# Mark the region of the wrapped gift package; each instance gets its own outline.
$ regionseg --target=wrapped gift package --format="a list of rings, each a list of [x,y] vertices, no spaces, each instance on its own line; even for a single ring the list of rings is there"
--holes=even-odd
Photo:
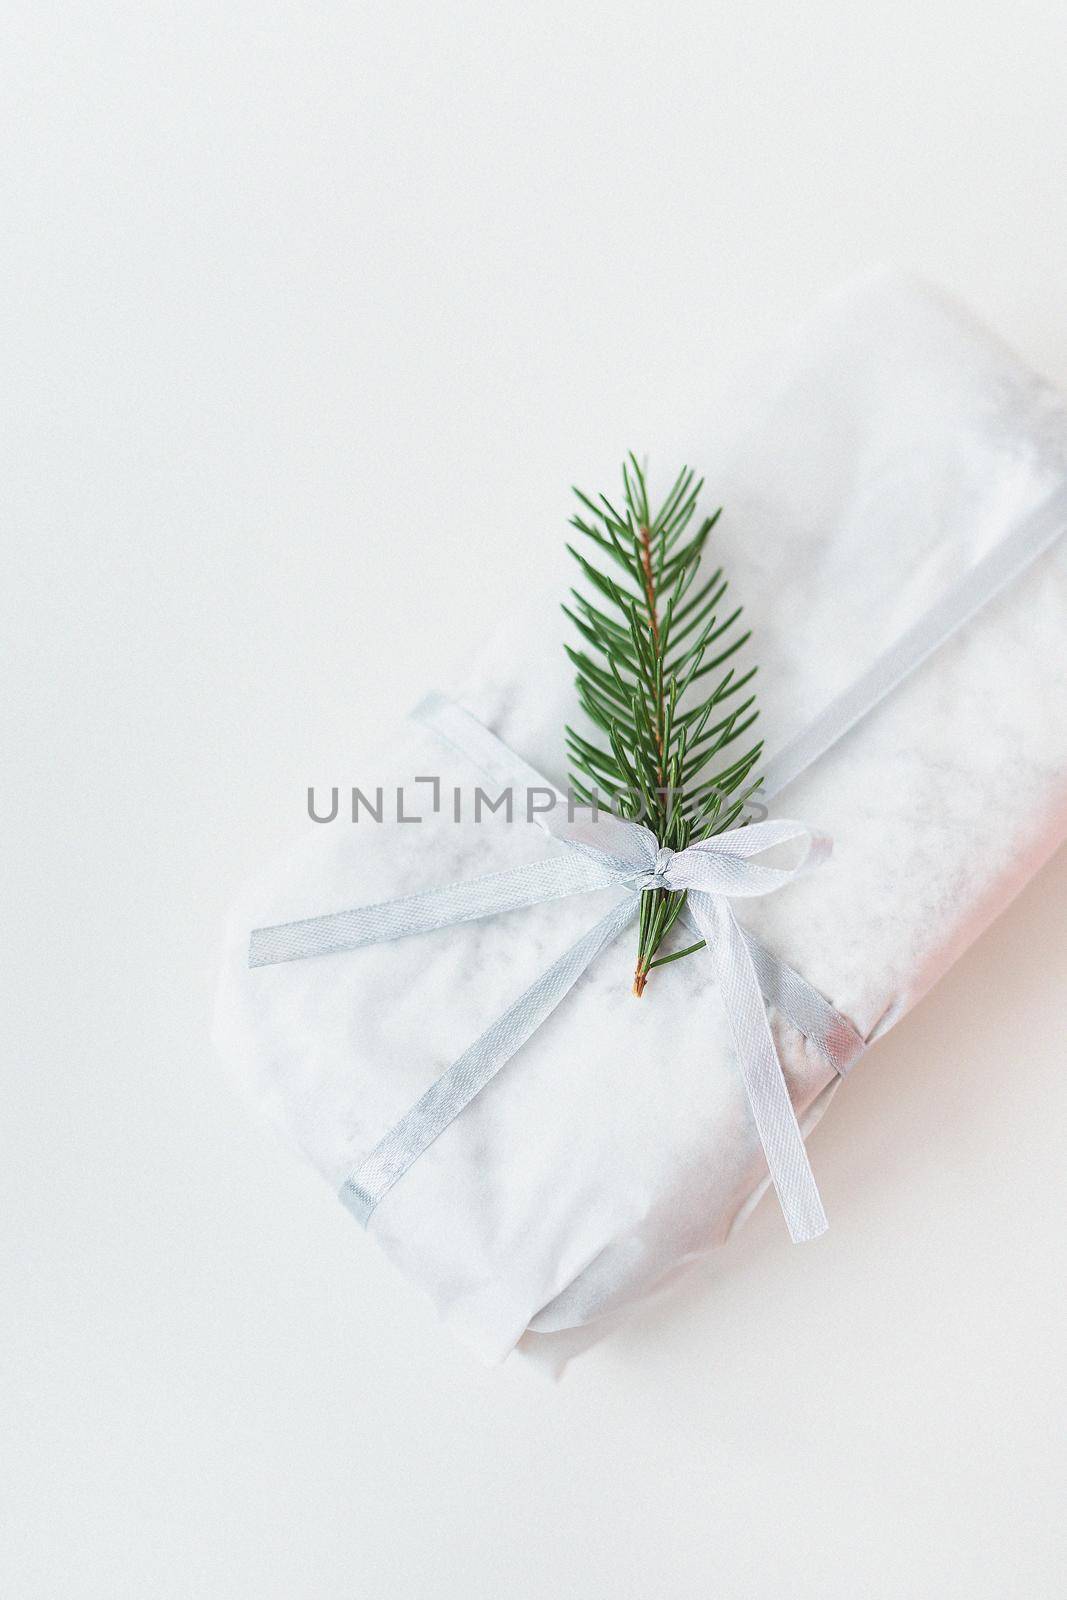
[[[760,730],[770,762],[818,718],[1048,506],[1055,508],[1067,481],[1067,413],[1061,398],[945,296],[897,275],[878,275],[839,293],[761,366],[728,424],[711,425],[702,459],[721,516],[710,547],[752,632],[746,656],[759,665]],[[640,1002],[630,996],[635,940],[625,934],[607,945],[510,1059],[410,1164],[365,1220],[367,1232],[458,1334],[488,1360],[548,1347],[567,1330],[595,1328],[724,1241],[768,1186],[768,1168],[712,965],[700,953],[659,968]],[[768,1015],[790,1098],[804,1132],[821,1116],[845,1069],[907,1012],[1033,874],[1067,833],[1067,538],[1045,538],[1040,549],[779,791],[768,807],[833,838],[831,859],[775,893],[733,903],[738,922],[843,1017],[854,1046],[836,1063],[772,996]],[[311,959],[250,966],[252,931],[419,894],[427,889],[568,854],[522,806],[474,814],[474,791],[493,792],[485,764],[425,716],[400,723],[351,761],[367,799],[383,786],[382,820],[349,821],[347,790],[334,823],[307,827],[299,843],[243,893],[230,921],[215,1022],[218,1047],[256,1102],[338,1193],[419,1097],[621,896],[617,885]],[[529,600],[454,682],[431,685],[550,786],[565,787],[564,724],[579,723],[557,592]],[[367,1242],[353,1226],[353,1271]]]

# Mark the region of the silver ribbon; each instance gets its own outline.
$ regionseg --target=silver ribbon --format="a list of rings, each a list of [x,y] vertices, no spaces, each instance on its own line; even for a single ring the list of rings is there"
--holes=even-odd
[[[851,731],[864,717],[985,606],[1059,541],[1067,527],[1067,485],[1061,485],[1050,493],[970,569],[961,575],[937,601],[863,672],[771,758],[763,772],[759,793],[767,799],[776,795]]]
[[[827,1224],[772,1037],[754,964],[730,906],[730,898],[764,895],[784,886],[829,854],[830,842],[797,822],[771,821],[729,831],[676,853],[661,847],[648,828],[602,816],[596,823],[576,824],[571,843],[612,875],[614,881],[639,893],[657,889],[688,890],[692,918],[707,944],[733,1034],[738,1062],[757,1128],[792,1238],[799,1242],[819,1235]],[[623,931],[637,913],[637,895],[629,895],[545,972],[437,1081],[386,1136],[343,1187],[342,1199],[365,1223],[388,1190],[538,1028],[599,953]],[[802,858],[790,869],[771,867],[751,858],[794,840],[803,843]],[[456,886],[451,892],[467,904],[471,890],[479,883],[492,896],[492,879],[480,879]]]
[[[253,931],[248,962],[254,967],[326,955],[491,916],[572,894],[619,887],[622,897],[582,938],[560,957],[442,1074],[367,1156],[341,1189],[341,1199],[365,1226],[387,1192],[508,1061],[566,996],[593,960],[636,917],[640,893],[660,888],[688,891],[688,919],[707,944],[731,1027],[742,1077],[791,1235],[800,1242],[824,1231],[826,1221],[770,1031],[763,994],[773,998],[838,1071],[844,1073],[864,1049],[861,1037],[813,988],[738,926],[728,901],[774,892],[826,857],[830,842],[799,823],[771,821],[729,831],[675,853],[661,847],[650,829],[604,814],[579,813],[567,822],[553,812],[540,817],[545,831],[569,847],[566,854],[388,901]],[[415,714],[501,782],[519,776],[532,787],[551,787],[463,708],[434,695]],[[801,859],[787,869],[752,859],[790,842],[802,845]]]
[[[864,1040],[827,1000],[736,923],[730,900],[775,892],[826,857],[830,842],[799,823],[774,820],[727,832],[672,854],[647,829],[611,818],[611,835],[578,822],[557,826],[552,812],[537,818],[545,829],[570,847],[567,854],[386,902],[253,931],[249,957],[251,967],[324,955],[502,913],[563,896],[619,885],[624,894],[611,910],[527,989],[438,1079],[378,1144],[343,1186],[340,1197],[365,1226],[384,1195],[541,1025],[600,952],[634,919],[641,893],[656,888],[688,891],[686,919],[704,938],[733,1034],[738,1062],[767,1161],[793,1240],[806,1240],[824,1232],[826,1221],[770,1031],[765,1002],[774,1004],[843,1076],[864,1050]],[[1067,524],[1067,488],[1061,486],[1031,512],[768,764],[760,791],[769,798],[785,787],[844,736],[937,648],[1061,537]],[[413,713],[499,783],[558,791],[463,708],[433,695]],[[799,840],[804,852],[792,868],[773,867],[752,859],[770,848]]]

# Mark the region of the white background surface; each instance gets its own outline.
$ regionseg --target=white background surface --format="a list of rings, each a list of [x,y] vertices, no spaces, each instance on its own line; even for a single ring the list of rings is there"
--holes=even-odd
[[[215,1065],[207,1040],[220,922],[238,880],[302,825],[306,784],[359,781],[359,748],[550,568],[573,480],[608,484],[627,445],[715,470],[700,428],[706,385],[851,272],[888,259],[956,288],[1039,368],[1067,382],[1064,17],[1059,4],[719,6],[9,4],[3,50],[3,618],[4,883],[0,1591],[16,1600],[404,1597],[768,1597],[1051,1596],[1062,1550],[1065,853],[847,1084],[812,1147],[833,1230],[816,1245],[794,1250],[770,1201],[712,1266],[577,1363],[556,1388],[517,1364],[487,1372],[442,1335],[329,1194],[252,1124]]]

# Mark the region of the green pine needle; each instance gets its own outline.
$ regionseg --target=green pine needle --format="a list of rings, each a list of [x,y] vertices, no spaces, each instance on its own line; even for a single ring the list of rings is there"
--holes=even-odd
[[[759,782],[749,782],[763,749],[760,741],[737,753],[736,745],[759,715],[754,693],[743,694],[757,668],[739,674],[730,663],[751,636],[739,630],[740,606],[721,614],[727,586],[720,567],[694,589],[702,553],[721,512],[717,510],[690,530],[704,481],[684,466],[658,511],[652,512],[645,470],[631,452],[622,469],[624,509],[574,489],[582,510],[570,520],[586,544],[585,552],[568,544],[591,594],[575,589],[563,609],[578,634],[577,644],[565,648],[575,668],[578,699],[593,731],[566,728],[572,787],[582,803],[612,804],[620,815],[645,823],[663,846],[676,850],[735,825]],[[656,889],[642,893],[633,993],[642,995],[650,971],[702,948],[700,943],[659,958],[656,952],[683,908],[686,894]]]

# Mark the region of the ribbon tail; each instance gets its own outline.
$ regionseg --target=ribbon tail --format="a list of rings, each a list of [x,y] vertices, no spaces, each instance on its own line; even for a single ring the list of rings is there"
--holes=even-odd
[[[714,961],[722,998],[734,1040],[738,1064],[771,1175],[793,1242],[802,1242],[819,1236],[828,1225],[772,1036],[756,971],[742,932],[727,901],[720,896],[690,891],[688,903]]]

